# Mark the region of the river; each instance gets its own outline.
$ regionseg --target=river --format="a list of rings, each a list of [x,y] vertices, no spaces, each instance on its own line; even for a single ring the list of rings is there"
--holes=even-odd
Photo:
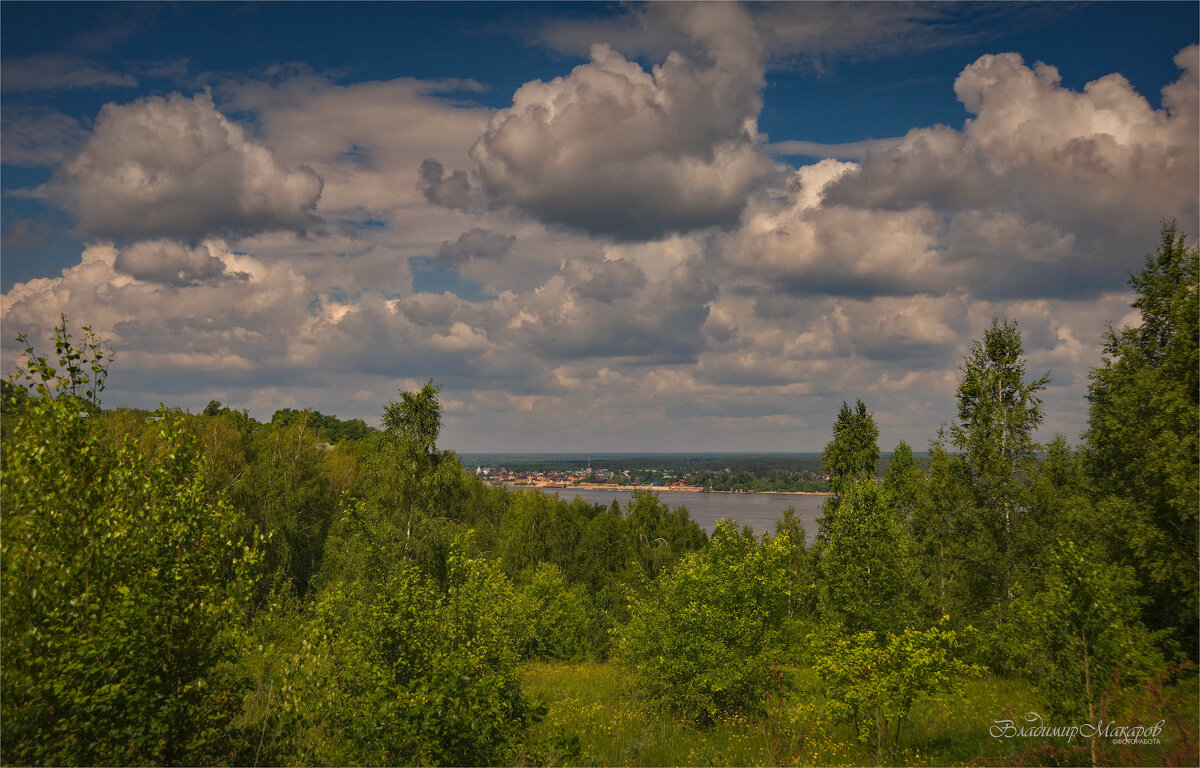
[[[794,507],[811,543],[817,532],[817,521],[821,516],[821,507],[828,494],[728,493],[709,493],[678,491],[660,491],[658,497],[670,507],[685,506],[693,520],[711,534],[721,518],[735,520],[739,527],[749,525],[758,534],[774,531],[775,523],[788,506]],[[632,496],[632,491],[620,489],[606,490],[590,488],[542,488],[543,492],[556,495],[568,501],[578,496],[587,503],[610,505],[615,499],[623,508]],[[518,486],[510,486],[514,491]]]

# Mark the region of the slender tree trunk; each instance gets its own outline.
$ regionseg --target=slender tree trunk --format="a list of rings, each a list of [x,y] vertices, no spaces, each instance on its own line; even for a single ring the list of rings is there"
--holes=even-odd
[[[887,742],[887,729],[886,718],[882,717],[878,709],[875,711],[876,729],[876,757],[880,762]]]
[[[1090,680],[1090,662],[1088,650],[1088,642],[1086,632],[1086,628],[1081,627],[1081,635],[1083,643],[1084,658],[1085,688],[1085,692],[1088,704],[1089,718],[1089,722],[1094,724],[1096,722]],[[1098,765],[1098,742],[1094,735],[1090,741],[1091,761],[1093,766]]]

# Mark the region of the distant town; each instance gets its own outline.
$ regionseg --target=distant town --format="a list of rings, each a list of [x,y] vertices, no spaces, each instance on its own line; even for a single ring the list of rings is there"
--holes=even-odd
[[[789,492],[828,493],[830,479],[819,452],[758,454],[740,453],[558,454],[537,454],[461,453],[460,457],[465,467],[486,483],[495,486],[559,489],[568,487],[609,489],[615,488],[703,492]],[[881,481],[891,455],[883,453],[876,471],[877,479]],[[918,453],[917,462],[927,469],[928,455]]]
[[[735,473],[730,467],[719,470],[706,469],[687,472],[649,467],[619,469],[586,467],[569,470],[520,470],[503,467],[477,466],[474,471],[483,481],[494,486],[531,487],[553,489],[573,487],[582,488],[613,488],[706,492],[823,492],[828,489],[829,475],[821,472],[774,472],[775,476],[760,477],[757,473],[744,469]]]

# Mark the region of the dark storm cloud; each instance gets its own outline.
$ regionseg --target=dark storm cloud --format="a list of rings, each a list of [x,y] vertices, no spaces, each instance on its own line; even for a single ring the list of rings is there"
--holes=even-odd
[[[430,203],[457,210],[468,211],[477,211],[486,207],[486,201],[482,199],[482,194],[464,171],[456,170],[446,177],[443,165],[432,158],[427,158],[420,165],[418,188]]]
[[[501,234],[480,228],[475,228],[463,233],[453,244],[446,240],[438,250],[437,261],[458,265],[472,259],[497,259],[508,253],[516,241],[515,237]]]

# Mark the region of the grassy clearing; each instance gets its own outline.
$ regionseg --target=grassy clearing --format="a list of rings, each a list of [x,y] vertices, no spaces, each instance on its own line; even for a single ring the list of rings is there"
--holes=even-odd
[[[577,759],[560,761],[567,765],[625,766],[906,765],[1007,765],[1012,764],[1089,765],[1085,740],[1067,746],[1063,740],[995,739],[987,734],[994,721],[1046,709],[1040,693],[1023,681],[989,677],[968,682],[958,695],[917,703],[901,735],[898,750],[878,758],[872,746],[858,744],[850,727],[829,722],[812,687],[816,681],[809,670],[795,670],[796,692],[768,702],[768,717],[735,716],[708,729],[694,728],[636,697],[636,675],[617,664],[585,662],[581,663],[531,663],[524,667],[523,684],[526,694],[548,706],[546,718],[535,727],[534,737],[548,738],[556,734],[577,734],[582,748]],[[1170,692],[1172,712],[1179,723],[1193,726],[1188,738],[1169,720],[1162,734],[1163,745],[1109,751],[1109,760],[1128,765],[1195,765],[1196,686],[1194,678]]]
[[[581,663],[534,663],[527,666],[523,687],[529,696],[546,704],[549,711],[544,721],[537,726],[536,736],[561,732],[578,734],[583,751],[574,764],[611,766],[720,765],[766,765],[770,761],[760,724],[738,717],[705,731],[698,730],[655,710],[637,698],[634,692],[635,676],[617,664],[585,662]]]

